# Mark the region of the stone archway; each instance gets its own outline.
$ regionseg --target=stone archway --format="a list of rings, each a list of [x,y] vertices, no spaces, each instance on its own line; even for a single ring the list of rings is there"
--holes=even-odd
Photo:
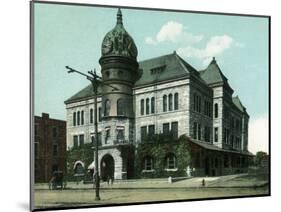
[[[100,163],[100,168],[101,172],[100,174],[101,178],[103,181],[107,181],[109,179],[114,179],[115,163],[113,157],[109,154],[107,154],[103,156]]]

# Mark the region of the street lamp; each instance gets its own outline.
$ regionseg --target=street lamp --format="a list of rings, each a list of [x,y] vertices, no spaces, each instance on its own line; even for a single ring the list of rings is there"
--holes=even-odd
[[[95,200],[100,200],[99,190],[100,188],[99,175],[99,171],[98,164],[99,166],[98,159],[98,131],[97,112],[97,100],[98,90],[98,86],[102,84],[110,87],[114,90],[118,90],[118,88],[114,87],[115,86],[105,84],[102,82],[102,78],[96,74],[96,70],[94,68],[94,72],[92,71],[88,71],[88,75],[69,67],[69,66],[64,67],[69,70],[68,73],[74,73],[74,72],[86,77],[91,83],[93,87],[94,97],[94,123],[95,129],[94,127],[95,139],[95,165],[96,173],[95,177],[96,185],[96,195]]]

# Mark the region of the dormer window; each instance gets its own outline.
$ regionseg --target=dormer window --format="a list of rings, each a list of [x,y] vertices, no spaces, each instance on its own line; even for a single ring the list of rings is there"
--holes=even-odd
[[[166,67],[166,65],[161,65],[163,66],[160,66],[150,69],[151,73],[151,75],[158,74],[162,73],[165,69]]]

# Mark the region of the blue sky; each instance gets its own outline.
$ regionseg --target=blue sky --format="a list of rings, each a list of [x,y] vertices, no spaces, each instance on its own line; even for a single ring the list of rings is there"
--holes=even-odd
[[[150,11],[130,9],[122,9],[124,26],[134,39],[139,51],[138,61],[170,53],[176,50],[186,61],[199,70],[204,69],[208,64],[211,58],[215,56],[218,63],[230,84],[235,91],[234,95],[238,95],[246,107],[252,119],[267,115],[268,111],[268,22],[267,18],[213,15],[190,13],[181,13],[162,11]],[[36,3],[35,8],[35,106],[35,114],[39,115],[43,112],[49,112],[52,118],[65,119],[65,107],[63,102],[72,95],[88,84],[86,80],[76,75],[68,75],[64,67],[68,65],[83,72],[96,68],[99,73],[100,67],[98,61],[101,55],[100,49],[102,40],[105,34],[115,26],[117,8],[102,8],[79,6],[42,4]]]

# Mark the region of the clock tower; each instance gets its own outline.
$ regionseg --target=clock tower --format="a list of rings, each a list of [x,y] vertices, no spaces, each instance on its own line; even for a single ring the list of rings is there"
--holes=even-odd
[[[102,43],[101,52],[102,55],[99,61],[101,69],[103,83],[102,92],[102,111],[103,115],[102,122],[103,130],[102,135],[103,139],[103,147],[109,149],[111,148],[116,150],[118,146],[131,145],[134,139],[134,122],[133,91],[133,84],[140,78],[141,74],[137,60],[138,51],[133,39],[124,28],[122,18],[122,14],[120,9],[118,9],[117,16],[117,22],[115,27],[105,35]],[[128,158],[123,157],[118,172],[115,167],[115,178],[126,178],[129,174],[129,173],[125,176],[127,172],[127,162]],[[120,167],[122,170],[122,176],[119,176]],[[120,156],[121,152],[117,154]]]

